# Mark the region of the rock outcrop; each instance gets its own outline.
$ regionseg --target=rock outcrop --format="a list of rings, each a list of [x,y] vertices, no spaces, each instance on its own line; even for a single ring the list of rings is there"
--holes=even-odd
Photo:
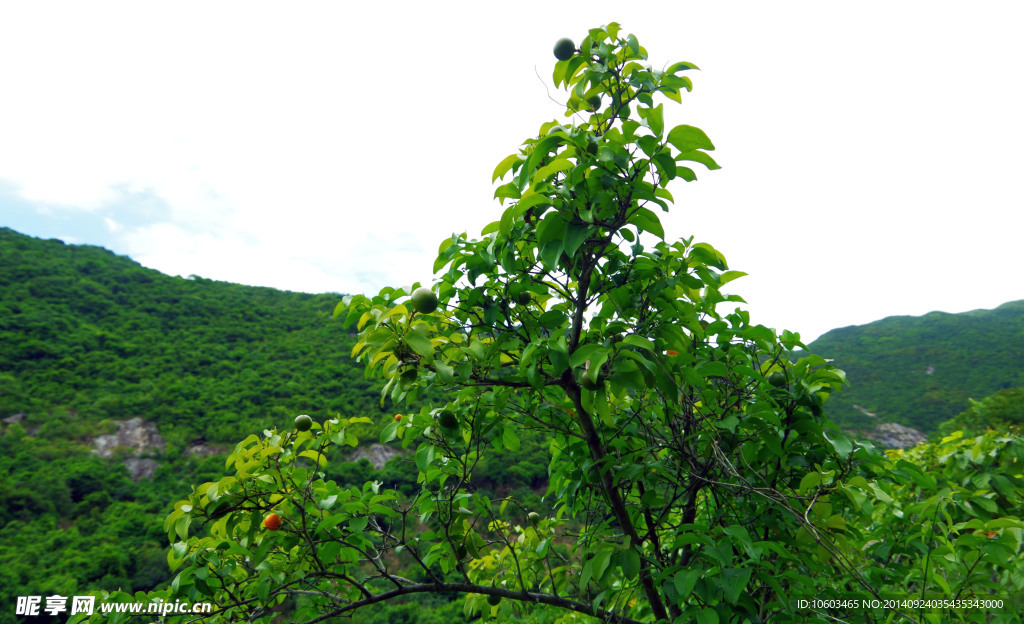
[[[134,481],[152,477],[160,463],[148,456],[161,455],[165,449],[165,442],[155,425],[137,417],[120,423],[114,434],[97,436],[93,441],[95,451],[100,457],[108,458],[120,453],[124,455],[124,462],[128,469],[131,477]]]
[[[882,446],[890,448],[910,448],[927,441],[927,435],[921,431],[916,429],[895,423],[883,423],[876,426],[873,432],[865,434],[869,438],[876,441]]]
[[[363,458],[367,458],[373,467],[378,470],[382,469],[387,462],[391,458],[401,454],[397,450],[379,443],[375,443],[367,447],[360,447],[349,457],[348,461],[355,462]]]

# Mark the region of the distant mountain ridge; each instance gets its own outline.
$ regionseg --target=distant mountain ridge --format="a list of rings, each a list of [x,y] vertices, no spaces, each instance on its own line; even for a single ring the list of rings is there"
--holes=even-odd
[[[1005,303],[992,310],[975,310],[957,314],[933,312],[920,316],[892,316],[864,325],[831,330],[808,345],[810,351],[830,359],[847,373],[850,386],[830,400],[827,410],[831,419],[850,430],[867,430],[882,422],[898,423],[931,433],[940,424],[968,408],[968,399],[981,399],[1000,390],[1024,386],[1024,304],[1023,300]]]
[[[354,338],[329,317],[341,295],[311,295],[209,280],[168,276],[99,247],[39,239],[0,227],[0,417],[26,411],[32,419],[59,406],[82,413],[86,420],[140,416],[224,443],[235,441],[236,433],[276,423],[298,409],[323,416],[337,412],[382,415],[375,382],[363,378],[362,368],[347,357]],[[968,407],[968,398],[980,399],[1002,389],[1024,386],[1024,301],[1014,301],[995,308],[956,314],[933,312],[919,317],[893,316],[864,325],[833,329],[808,345],[810,350],[832,360],[847,373],[851,386],[829,402],[828,415],[846,429],[866,431],[885,421],[929,432]]]
[[[72,411],[85,422],[141,417],[180,434],[233,444],[251,431],[288,422],[301,410],[322,419],[336,413],[382,415],[377,386],[349,356],[354,337],[331,318],[341,294],[314,295],[193,278],[170,277],[99,247],[38,239],[0,227],[0,418],[18,412],[27,414],[26,427],[51,421],[55,411]]]

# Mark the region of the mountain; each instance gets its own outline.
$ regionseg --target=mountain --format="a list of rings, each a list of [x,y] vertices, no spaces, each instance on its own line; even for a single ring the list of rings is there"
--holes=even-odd
[[[337,413],[383,414],[376,387],[348,357],[354,338],[331,318],[340,294],[312,295],[191,278],[170,277],[97,247],[30,238],[8,229],[0,229],[0,415],[27,413],[26,427],[44,426],[61,413],[74,414],[79,421],[89,423],[138,417],[156,424],[179,447],[189,436],[233,444],[250,432],[285,422],[301,411],[322,419]]]
[[[296,415],[304,412],[319,421],[336,416],[368,416],[375,424],[354,427],[361,440],[375,441],[382,423],[393,421],[394,407],[380,400],[380,382],[365,377],[363,367],[350,358],[355,336],[332,318],[340,294],[314,295],[166,275],[99,247],[37,239],[0,227],[0,604],[14,605],[18,596],[76,595],[99,590],[146,591],[168,581],[167,535],[162,525],[172,503],[187,495],[193,485],[224,476],[224,455],[242,439],[272,427],[287,431]],[[505,491],[541,485],[546,477],[545,442],[525,439],[519,453],[497,451],[480,464],[481,486]],[[357,485],[375,479],[409,494],[416,489],[416,465],[400,456],[376,471],[368,461],[331,463],[327,476],[341,484]],[[0,624],[17,621],[13,609],[0,611]],[[66,620],[41,616],[32,621],[41,624]],[[438,398],[424,395],[421,404]]]
[[[894,316],[864,325],[831,330],[808,345],[810,351],[829,359],[846,372],[851,385],[828,402],[830,418],[847,430],[868,431],[881,422],[902,424],[931,434],[942,423],[968,408],[970,399],[981,399],[1000,390],[1024,386],[1024,300],[1004,304],[993,310],[978,310],[957,314],[934,312],[918,317]]]

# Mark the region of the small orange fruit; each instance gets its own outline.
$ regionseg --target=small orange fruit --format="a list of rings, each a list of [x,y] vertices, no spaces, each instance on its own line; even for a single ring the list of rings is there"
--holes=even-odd
[[[679,352],[678,351],[669,349],[669,350],[665,351],[668,356],[675,356],[679,354]]]
[[[278,530],[282,524],[282,519],[278,514],[274,513],[270,513],[265,517],[263,521],[263,525],[267,530],[274,531]]]
[[[402,420],[402,414],[396,414],[394,418],[395,421],[398,422]]]

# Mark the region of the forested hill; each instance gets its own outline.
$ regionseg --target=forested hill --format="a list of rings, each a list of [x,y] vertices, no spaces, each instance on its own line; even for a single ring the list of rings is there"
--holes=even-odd
[[[193,278],[170,277],[101,248],[33,238],[0,228],[0,417],[20,412],[27,415],[26,429],[41,425],[63,413],[74,413],[80,422],[139,417],[156,424],[169,442],[185,443],[184,436],[201,436],[210,441],[233,444],[250,433],[271,425],[284,426],[300,411],[319,417],[381,413],[378,391],[349,356],[353,339],[331,316],[340,294],[309,295]]]
[[[366,443],[375,442],[383,422],[391,422],[395,407],[380,404],[380,380],[365,378],[363,367],[350,358],[355,337],[332,318],[339,294],[312,295],[192,278],[170,277],[101,248],[37,239],[0,227],[0,605],[0,624],[17,621],[13,608],[17,595],[70,595],[99,590],[145,591],[170,580],[163,523],[172,503],[187,494],[193,485],[225,476],[223,455],[246,437],[272,427],[290,431],[296,414],[307,413],[319,422],[339,415],[371,417],[374,424],[357,426],[355,433]],[[518,454],[496,452],[479,466],[483,485],[504,489],[541,485],[546,473],[542,455],[547,443],[525,438]],[[416,487],[416,465],[399,457],[377,472],[367,463],[332,463],[330,478],[359,485],[372,478],[408,493]],[[115,441],[108,458],[94,453],[98,435]],[[146,479],[128,469],[129,462],[154,462]],[[125,422],[144,422],[123,442]],[[40,615],[37,624],[66,621]],[[390,621],[386,609],[371,623]]]
[[[831,418],[847,429],[869,429],[879,422],[894,422],[932,433],[943,422],[968,408],[968,399],[979,400],[1002,389],[1024,386],[1024,300],[1004,304],[993,310],[978,310],[957,314],[934,312],[919,317],[901,316],[886,318],[869,324],[831,330],[807,346],[812,352],[835,360],[836,365],[846,371],[851,386],[829,401],[828,410]]]

